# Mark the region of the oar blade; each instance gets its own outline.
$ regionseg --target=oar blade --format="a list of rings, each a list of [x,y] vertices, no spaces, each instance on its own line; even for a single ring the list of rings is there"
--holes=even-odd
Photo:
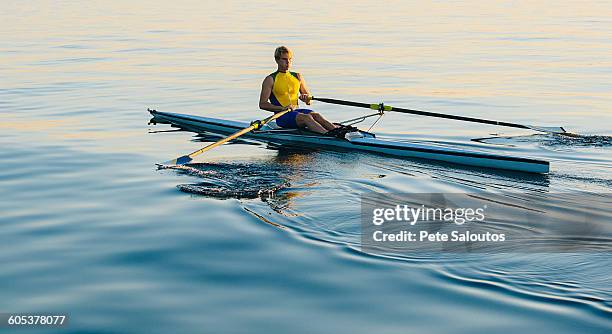
[[[184,165],[192,161],[193,159],[187,155],[186,155],[170,160],[157,165],[164,166],[169,166]]]
[[[535,131],[551,133],[560,134],[565,134],[568,132],[562,127],[547,127],[539,126],[527,125],[528,128],[533,130]]]
[[[182,156],[176,159],[176,165],[183,165],[189,163],[193,160],[192,158],[186,155],[184,156]]]

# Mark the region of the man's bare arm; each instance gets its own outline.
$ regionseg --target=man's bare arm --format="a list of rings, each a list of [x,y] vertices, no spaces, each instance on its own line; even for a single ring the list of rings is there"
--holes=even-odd
[[[300,83],[300,96],[299,98],[308,105],[310,105],[311,100],[310,102],[309,95],[310,97],[310,92],[305,82],[305,81],[304,77],[300,74],[298,74],[299,79]]]
[[[286,109],[285,107],[279,106],[273,104],[268,101],[271,94],[274,82],[271,76],[267,76],[262,83],[262,87],[260,95],[259,104],[259,108],[265,110],[273,112],[277,112],[282,111]]]

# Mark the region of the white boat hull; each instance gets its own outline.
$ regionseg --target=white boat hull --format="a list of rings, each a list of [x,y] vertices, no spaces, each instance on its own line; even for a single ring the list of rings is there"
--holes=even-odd
[[[417,158],[440,161],[464,165],[536,173],[549,173],[549,163],[546,161],[528,158],[524,158],[473,151],[457,148],[438,146],[432,143],[421,143],[413,142],[407,143],[382,140],[378,139],[372,134],[365,132],[360,132],[358,136],[347,140],[323,136],[306,131],[274,129],[266,126],[259,131],[250,132],[244,136],[266,142],[283,143],[300,143],[318,147],[339,147],[348,149],[380,153],[403,157]],[[170,124],[197,133],[212,133],[228,135],[249,126],[248,123],[190,115],[151,111],[153,122]]]

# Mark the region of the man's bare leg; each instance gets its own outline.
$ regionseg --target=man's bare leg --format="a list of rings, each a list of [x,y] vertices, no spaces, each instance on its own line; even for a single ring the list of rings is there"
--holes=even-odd
[[[327,132],[328,130],[316,121],[310,114],[306,114],[298,113],[298,115],[296,115],[296,123],[299,127],[303,128],[304,127],[308,128],[308,130],[318,133],[323,134]]]
[[[336,128],[338,127],[327,120],[320,114],[316,112],[312,112],[308,114],[312,116],[314,120],[328,131]]]

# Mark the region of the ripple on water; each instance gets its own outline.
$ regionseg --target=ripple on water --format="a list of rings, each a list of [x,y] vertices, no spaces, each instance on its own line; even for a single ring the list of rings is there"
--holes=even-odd
[[[170,166],[161,168],[175,170],[182,174],[194,176],[202,181],[195,184],[180,184],[176,187],[181,191],[193,194],[222,199],[235,198],[242,199],[265,198],[274,195],[277,191],[290,187],[289,182],[283,181],[282,175],[288,171],[280,165],[265,165],[230,163],[199,163],[180,166]]]
[[[318,153],[313,155],[311,162],[318,167],[317,158],[327,159],[326,166],[334,171],[333,176],[308,166],[310,173],[304,175],[299,167],[266,162],[216,163],[196,164],[177,170],[188,175],[209,180],[193,185],[200,195],[217,197],[211,189],[224,188],[224,197],[240,197],[243,208],[256,219],[269,224],[287,229],[297,238],[338,246],[339,252],[360,258],[369,258],[392,262],[400,266],[431,267],[452,284],[470,286],[477,282],[480,288],[504,291],[529,301],[557,304],[561,307],[575,307],[583,312],[604,316],[610,312],[610,292],[605,279],[607,271],[593,265],[600,259],[602,264],[611,261],[608,255],[598,255],[598,250],[608,250],[610,239],[586,240],[571,240],[572,246],[581,241],[583,247],[593,252],[575,255],[510,253],[512,256],[487,254],[393,253],[379,255],[364,253],[360,244],[359,213],[360,196],[363,191],[387,192],[394,187],[385,187],[385,182],[395,183],[394,177],[397,173],[416,179],[423,178],[443,178],[450,175],[457,179],[472,180],[465,182],[483,183],[489,181],[487,189],[519,191],[515,194],[502,195],[509,204],[520,199],[520,194],[526,192],[536,197],[547,197],[548,178],[523,179],[516,185],[517,180],[507,175],[493,175],[470,171],[459,173],[437,168],[432,170],[420,169],[411,170],[410,164],[404,167],[393,164],[385,165],[380,159],[368,156],[364,164],[347,164],[346,160],[334,163],[334,154]],[[531,230],[506,216],[507,221],[492,222],[492,228],[498,231],[524,231],[536,233],[551,227],[544,225]],[[564,202],[552,207],[553,215],[570,210],[581,210],[579,206]],[[263,197],[257,192],[262,189],[272,189],[280,184],[284,186],[275,190],[275,194],[260,201],[248,200]],[[289,173],[296,173],[301,176],[290,183],[286,181]],[[244,186],[252,196],[244,196],[236,187]],[[369,174],[363,174],[364,165]],[[404,168],[411,172],[403,173]],[[568,268],[563,267],[564,260]]]

